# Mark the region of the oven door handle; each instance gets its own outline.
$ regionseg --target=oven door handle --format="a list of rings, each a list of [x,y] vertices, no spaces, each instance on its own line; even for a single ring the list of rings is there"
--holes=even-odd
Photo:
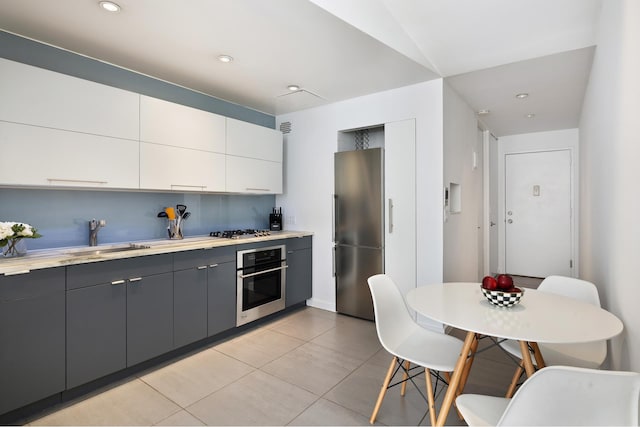
[[[288,264],[283,266],[265,270],[261,270],[261,271],[244,275],[242,274],[237,275],[242,279],[264,274],[288,268]]]

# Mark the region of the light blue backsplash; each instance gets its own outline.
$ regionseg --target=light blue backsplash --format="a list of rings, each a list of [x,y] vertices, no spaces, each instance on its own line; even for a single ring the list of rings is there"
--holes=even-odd
[[[185,204],[191,215],[184,223],[183,229],[185,237],[207,235],[212,231],[236,229],[268,229],[268,216],[274,206],[275,196],[271,195],[259,196],[129,192],[77,190],[14,189],[0,188],[0,221],[24,222],[36,227],[44,237],[26,240],[28,248],[33,250],[50,248],[88,245],[89,233],[88,221],[93,218],[106,220],[107,225],[99,231],[98,244],[105,244],[167,238],[167,220],[156,216],[164,207]]]
[[[88,221],[93,218],[106,220],[107,225],[99,231],[98,244],[126,242],[167,238],[166,219],[157,218],[157,213],[167,206],[186,204],[192,216],[184,223],[184,236],[208,235],[211,231],[248,228],[261,229],[268,228],[268,216],[275,202],[275,195],[261,196],[221,195],[73,190],[13,189],[0,189],[0,221],[16,221],[28,223],[36,227],[44,237],[27,240],[28,249],[37,249],[88,245]],[[271,128],[275,127],[275,117],[260,112],[102,62],[2,31],[0,31],[0,57],[48,69],[127,90],[186,105]]]

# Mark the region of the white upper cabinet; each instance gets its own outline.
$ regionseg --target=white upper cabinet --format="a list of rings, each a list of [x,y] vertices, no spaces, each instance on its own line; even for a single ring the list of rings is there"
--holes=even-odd
[[[283,188],[282,179],[283,159],[283,139],[280,131],[229,118],[227,118],[226,173],[226,191],[237,193],[272,194],[281,194]]]
[[[225,192],[225,158],[224,154],[182,148],[164,145],[140,142],[140,188],[150,190],[164,190],[204,192]]]
[[[212,113],[167,101],[140,95],[140,137],[141,141],[192,149],[221,153],[225,154],[225,117]]]
[[[259,159],[282,163],[283,155],[282,133],[280,131],[229,118],[227,118],[227,127],[226,154],[231,155]]]
[[[112,137],[139,140],[139,95],[134,93],[74,77],[0,58],[0,120],[12,122]]]
[[[139,145],[137,141],[100,136],[36,126],[5,122],[0,121],[0,145],[4,153],[0,158],[0,184],[16,186],[23,185],[33,186],[82,187],[120,189],[137,189],[139,185]]]
[[[236,193],[267,194],[282,194],[282,163],[227,155],[226,158],[226,191]]]

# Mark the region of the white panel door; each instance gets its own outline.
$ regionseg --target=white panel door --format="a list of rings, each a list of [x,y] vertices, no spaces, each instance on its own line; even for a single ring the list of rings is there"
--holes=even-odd
[[[139,140],[139,95],[135,93],[40,68],[19,63],[0,58],[0,120],[118,138]]]
[[[225,117],[212,113],[194,108],[142,95],[140,99],[140,140],[154,143],[214,152],[225,154],[225,131],[226,123]]]
[[[127,139],[120,139],[61,130],[0,121],[0,146],[4,152],[0,157],[0,184],[13,185],[139,189],[139,142]]]
[[[206,192],[225,192],[225,155],[222,154],[163,145],[140,142],[140,189],[149,189]]]
[[[272,129],[246,122],[230,118],[227,118],[226,153],[231,155],[272,161],[282,163],[283,159],[283,134],[278,130]]]
[[[267,194],[281,194],[283,186],[283,167],[282,163],[227,155],[226,158],[226,191],[236,193]]]
[[[569,150],[506,154],[505,160],[505,271],[510,274],[544,278],[552,274],[572,276],[572,239],[571,216],[572,189],[571,176],[571,154]]]
[[[385,208],[386,212],[385,237],[385,273],[391,277],[401,290],[403,294],[416,287],[416,140],[415,119],[409,119],[385,124],[384,133],[385,156],[384,161],[385,179]]]

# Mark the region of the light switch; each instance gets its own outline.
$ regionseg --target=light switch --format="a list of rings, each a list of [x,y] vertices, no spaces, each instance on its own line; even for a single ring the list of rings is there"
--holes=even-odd
[[[538,185],[534,185],[533,188],[533,196],[537,197],[540,196],[540,186]]]

